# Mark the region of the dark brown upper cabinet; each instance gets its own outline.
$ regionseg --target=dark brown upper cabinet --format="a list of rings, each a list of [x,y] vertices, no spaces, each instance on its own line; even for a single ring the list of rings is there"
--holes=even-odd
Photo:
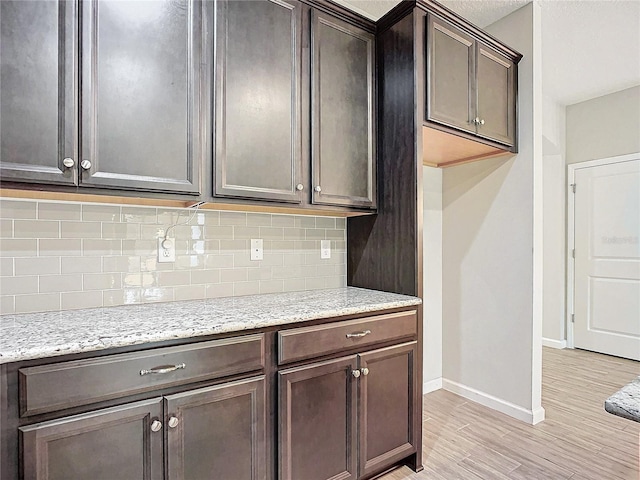
[[[312,11],[311,28],[312,144],[313,203],[352,206],[375,207],[376,203],[374,74],[375,70],[375,38],[373,34],[323,13]]]
[[[302,176],[301,105],[302,5],[294,0],[234,1],[236,0],[216,1],[217,34],[216,43],[217,47],[215,102],[215,148],[214,195],[301,203],[305,186]]]
[[[43,183],[56,183],[113,189],[194,194],[200,194],[200,168],[210,156],[206,132],[209,108],[210,31],[213,16],[210,3],[193,0],[130,2],[96,0],[88,2],[2,2],[2,175],[4,180]]]
[[[75,30],[76,22],[76,6],[75,2],[59,1],[41,2],[1,1],[0,6],[0,143],[0,178],[4,181],[29,182],[51,184],[74,185],[77,177],[76,163],[77,153],[76,131],[77,127],[76,74],[77,47]]]
[[[375,207],[375,171],[374,34],[294,0],[226,1],[216,2],[216,32],[214,197],[266,200],[304,204],[308,203],[339,206]]]
[[[520,58],[519,54],[505,55],[472,34],[462,26],[454,24],[431,14],[426,15],[426,108],[424,136],[424,164],[443,166],[517,151],[516,132],[517,63]]]

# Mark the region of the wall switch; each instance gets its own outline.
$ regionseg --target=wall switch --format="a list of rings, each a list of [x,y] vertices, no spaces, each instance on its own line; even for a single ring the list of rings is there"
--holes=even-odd
[[[331,258],[331,241],[329,240],[321,240],[321,250],[320,255],[321,259],[327,259]]]
[[[263,260],[263,239],[251,239],[251,245],[250,260]]]
[[[175,243],[174,239],[168,238],[158,238],[158,263],[164,263],[175,262]]]

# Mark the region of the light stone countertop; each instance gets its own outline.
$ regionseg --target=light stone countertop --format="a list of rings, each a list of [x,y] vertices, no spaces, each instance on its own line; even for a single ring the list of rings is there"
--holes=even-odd
[[[640,422],[640,376],[628,384],[610,397],[605,402],[605,410],[610,413],[619,416],[638,422]]]
[[[0,316],[0,364],[23,360],[50,357],[167,340],[211,335],[306,321],[315,319],[372,312],[383,309],[396,308],[421,304],[421,300],[415,297],[351,287],[336,289],[307,291],[188,301],[135,305],[78,310]]]

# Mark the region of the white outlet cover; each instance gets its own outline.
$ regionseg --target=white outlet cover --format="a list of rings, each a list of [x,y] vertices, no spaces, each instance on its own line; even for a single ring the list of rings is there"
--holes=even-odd
[[[165,239],[163,238],[158,238],[158,263],[168,263],[175,262],[175,241],[170,238]]]
[[[321,240],[321,259],[330,259],[331,257],[331,241],[329,240]]]
[[[263,239],[251,239],[250,258],[252,261],[256,261],[263,260]]]

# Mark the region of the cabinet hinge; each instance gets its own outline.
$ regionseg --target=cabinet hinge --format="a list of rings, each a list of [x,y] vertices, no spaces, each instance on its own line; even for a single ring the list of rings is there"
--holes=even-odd
[[[575,321],[575,315],[573,312],[571,315],[571,323],[574,323]]]
[[[572,189],[572,193],[574,193],[575,195],[576,191],[576,184],[574,183],[572,184],[570,184],[570,185]]]
[[[575,249],[572,249],[572,258],[576,259],[575,258]]]

